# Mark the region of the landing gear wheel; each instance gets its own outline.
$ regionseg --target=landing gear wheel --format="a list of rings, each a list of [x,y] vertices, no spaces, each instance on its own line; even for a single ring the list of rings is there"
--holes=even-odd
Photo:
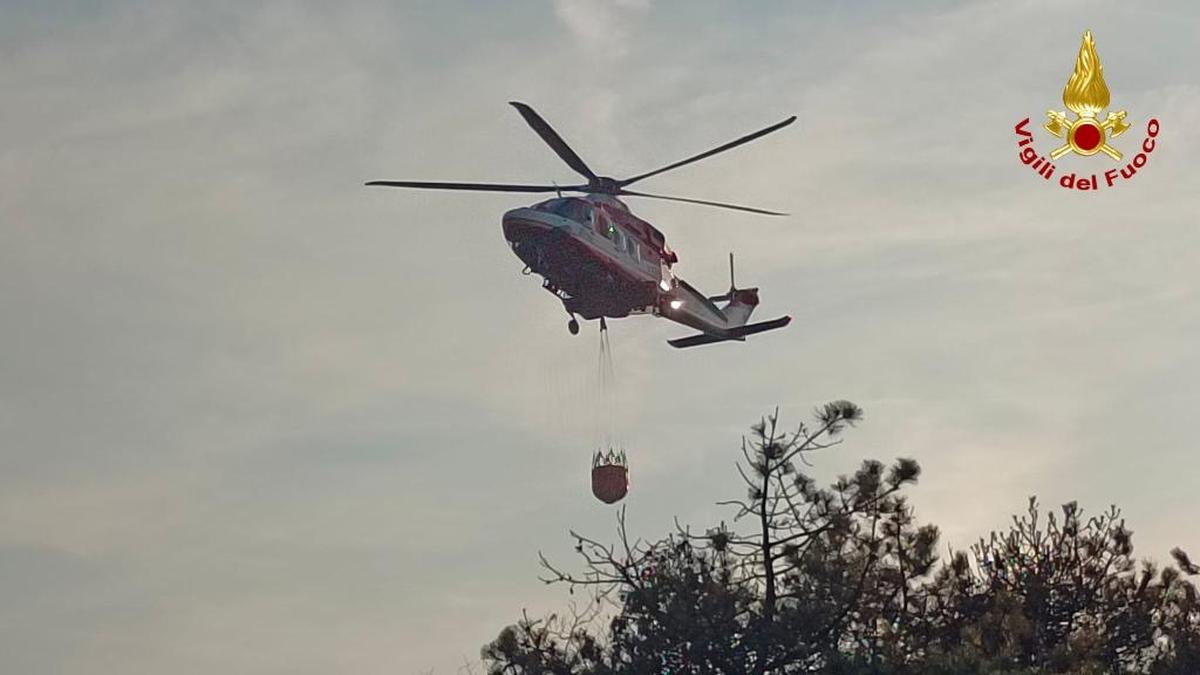
[[[578,335],[580,328],[579,322],[575,318],[571,318],[568,324],[568,328],[569,332],[573,335]]]

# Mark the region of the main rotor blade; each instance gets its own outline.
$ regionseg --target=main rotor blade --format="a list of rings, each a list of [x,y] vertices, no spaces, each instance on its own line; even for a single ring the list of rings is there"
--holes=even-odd
[[[509,104],[515,107],[530,127],[551,147],[562,160],[578,173],[592,181],[596,179],[596,175],[539,114],[526,104],[519,102],[513,101]]]
[[[519,185],[513,184],[471,183],[429,182],[419,181],[372,181],[364,184],[368,186],[382,186],[408,188],[450,190],[534,193],[554,192],[559,191],[576,191],[587,186]]]
[[[785,216],[789,214],[750,207],[710,201],[687,198],[658,195],[621,189],[617,194],[622,195],[636,196],[704,205],[730,209],[775,216]]]
[[[736,147],[749,142],[792,124],[798,118],[791,116],[783,121],[740,138],[713,149],[649,172],[619,181],[619,186],[625,186],[641,180],[700,160]]]

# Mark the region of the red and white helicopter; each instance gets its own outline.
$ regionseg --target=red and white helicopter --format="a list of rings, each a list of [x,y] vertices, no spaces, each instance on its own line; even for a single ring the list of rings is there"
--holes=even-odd
[[[636,217],[618,197],[634,196],[686,202],[769,215],[787,214],[731,204],[643,193],[625,189],[633,183],[700,160],[760,138],[795,122],[795,116],[726,144],[652,171],[621,180],[595,174],[538,113],[525,103],[511,102],[528,124],[568,166],[588,180],[583,184],[563,186],[409,181],[370,181],[366,185],[410,188],[527,193],[558,193],[556,198],[506,212],[502,218],[503,233],[515,253],[526,265],[525,272],[543,276],[543,287],[557,296],[571,317],[568,326],[573,335],[580,331],[576,314],[587,320],[600,319],[602,329],[606,328],[605,319],[640,314],[660,316],[698,330],[699,334],[668,341],[672,346],[680,348],[725,341],[742,341],[749,335],[783,327],[791,321],[789,316],[752,324],[746,323],[759,302],[758,288],[738,289],[733,283],[733,258],[730,254],[731,289],[723,295],[708,297],[670,271],[679,258],[667,245],[663,234],[649,223]],[[582,193],[583,197],[562,197],[563,192]]]

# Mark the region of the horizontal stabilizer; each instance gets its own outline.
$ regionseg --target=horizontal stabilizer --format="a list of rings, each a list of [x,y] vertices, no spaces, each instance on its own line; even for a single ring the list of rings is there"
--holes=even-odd
[[[780,328],[790,324],[791,316],[784,316],[779,318],[767,321],[755,323],[724,331],[720,334],[712,334],[704,333],[667,341],[672,346],[678,348],[684,348],[725,341],[742,341],[746,336]]]

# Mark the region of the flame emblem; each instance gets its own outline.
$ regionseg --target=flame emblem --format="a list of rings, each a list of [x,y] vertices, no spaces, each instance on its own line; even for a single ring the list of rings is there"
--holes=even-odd
[[[1096,116],[1110,104],[1110,93],[1103,77],[1103,67],[1096,51],[1093,35],[1090,30],[1085,31],[1073,71],[1063,91],[1062,98],[1064,105],[1076,115],[1076,120],[1069,120],[1065,111],[1047,111],[1048,120],[1043,128],[1058,138],[1065,138],[1066,143],[1049,154],[1055,160],[1071,151],[1087,157],[1102,151],[1114,160],[1121,160],[1122,154],[1106,142],[1106,132],[1111,132],[1111,138],[1118,136],[1128,129],[1125,110],[1110,111],[1102,123]]]

